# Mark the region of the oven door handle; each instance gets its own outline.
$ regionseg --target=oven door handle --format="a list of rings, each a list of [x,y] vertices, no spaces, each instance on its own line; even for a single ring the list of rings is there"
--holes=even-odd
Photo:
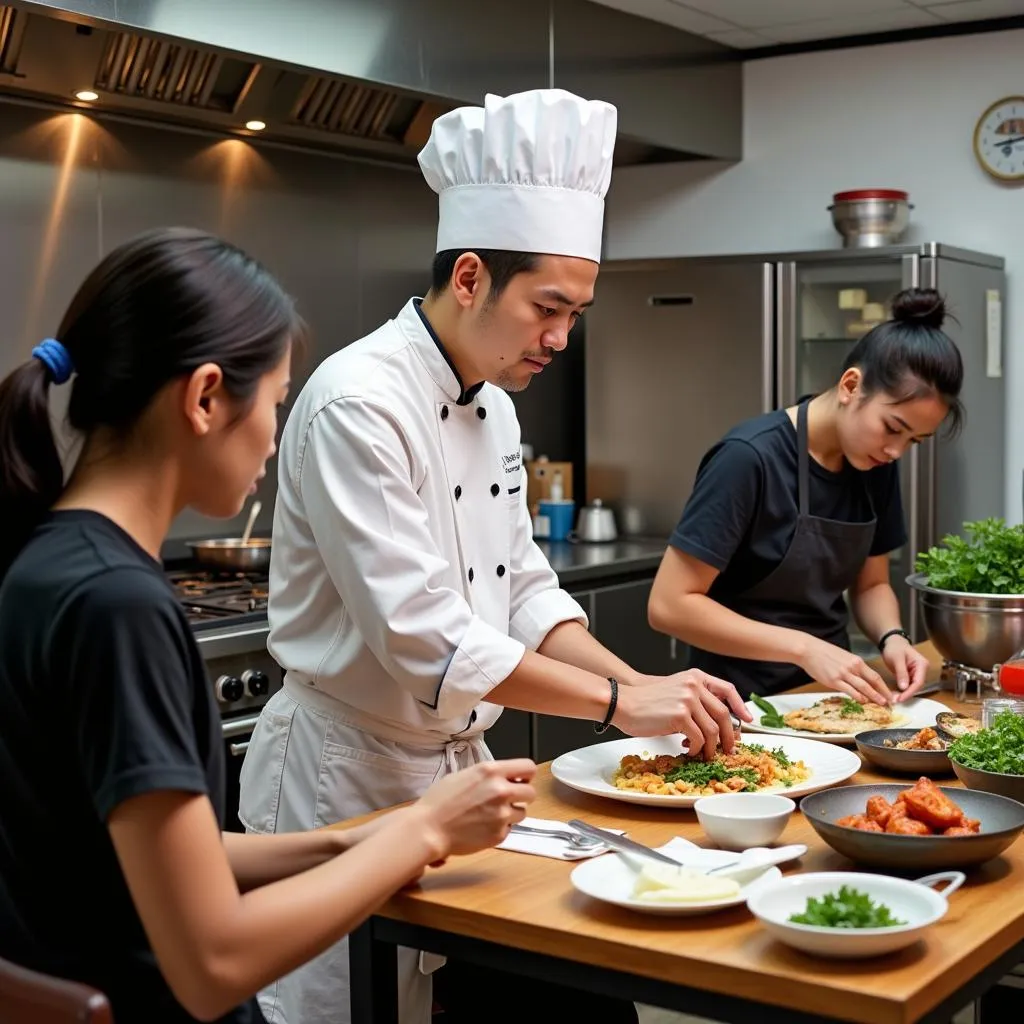
[[[222,721],[222,731],[225,739],[236,737],[252,732],[259,720],[258,714],[237,719]]]

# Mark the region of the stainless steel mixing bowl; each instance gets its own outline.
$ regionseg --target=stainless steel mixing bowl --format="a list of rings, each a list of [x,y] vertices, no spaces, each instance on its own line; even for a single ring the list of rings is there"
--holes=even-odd
[[[995,595],[962,593],[929,587],[925,573],[916,573],[907,577],[907,584],[917,591],[925,629],[936,649],[947,660],[989,672],[1024,647],[1024,595]]]

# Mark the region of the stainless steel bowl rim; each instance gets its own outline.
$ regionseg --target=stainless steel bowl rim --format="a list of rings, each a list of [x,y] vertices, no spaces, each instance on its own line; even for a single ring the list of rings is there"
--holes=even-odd
[[[271,546],[271,538],[257,538],[253,537],[243,545],[241,538],[226,538],[187,542],[187,546],[194,550],[205,549],[235,550],[258,549],[266,548]]]
[[[951,603],[955,603],[957,599],[980,601],[991,601],[997,603],[1021,602],[1024,606],[1024,593],[1016,594],[993,594],[956,591],[933,587],[925,581],[927,577],[925,573],[915,573],[906,577],[906,583],[920,592],[930,594],[949,599]]]

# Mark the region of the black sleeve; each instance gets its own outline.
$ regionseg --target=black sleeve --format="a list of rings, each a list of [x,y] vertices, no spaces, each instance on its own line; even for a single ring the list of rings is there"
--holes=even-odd
[[[209,791],[197,748],[192,710],[194,694],[189,669],[189,644],[194,642],[183,625],[173,598],[161,581],[138,569],[118,569],[93,578],[70,602],[60,617],[55,637],[56,671],[63,673],[72,693],[73,735],[84,780],[101,820],[106,821],[113,809],[128,798],[150,791],[170,789],[202,794]]]
[[[907,537],[902,505],[899,473],[897,465],[886,467],[889,479],[882,478],[872,494],[875,505],[876,524],[875,533],[870,551],[871,556],[887,554],[901,547],[906,543]]]
[[[706,455],[699,468],[693,490],[669,542],[672,546],[721,572],[727,567],[755,519],[762,499],[764,471],[760,455],[748,442],[737,439],[730,439],[719,444]]]

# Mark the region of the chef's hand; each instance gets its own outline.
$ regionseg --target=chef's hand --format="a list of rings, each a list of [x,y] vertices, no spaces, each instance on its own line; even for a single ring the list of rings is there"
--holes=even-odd
[[[813,680],[829,688],[846,694],[856,700],[887,706],[893,701],[893,693],[880,675],[871,668],[862,658],[840,647],[817,638],[808,637],[807,651],[798,664]]]
[[[530,782],[536,773],[536,764],[528,758],[480,763],[446,776],[431,786],[415,805],[426,817],[427,826],[436,840],[437,855],[431,863],[438,863],[450,856],[470,853],[497,845],[505,839],[511,825],[524,819],[526,806],[537,796]]]
[[[904,638],[894,634],[885,643],[882,654],[883,661],[894,677],[899,691],[895,696],[895,702],[900,703],[912,697],[924,684],[929,666],[928,660]]]
[[[729,709],[742,720],[750,721],[751,717],[734,685],[694,669],[664,677],[642,676],[632,685],[619,687],[618,708],[613,720],[617,728],[632,736],[654,736],[681,733],[687,737],[689,751],[708,760],[715,758],[719,742],[726,753],[733,752],[736,738]]]

